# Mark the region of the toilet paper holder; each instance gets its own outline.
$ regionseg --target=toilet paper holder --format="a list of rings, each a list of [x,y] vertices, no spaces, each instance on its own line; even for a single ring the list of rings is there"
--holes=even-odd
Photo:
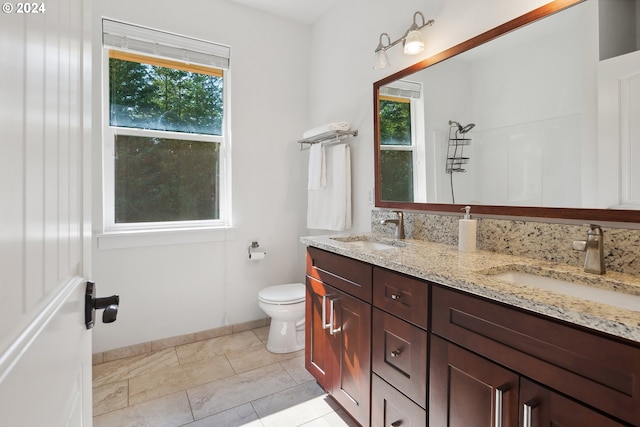
[[[249,259],[258,259],[256,260],[262,259],[266,256],[266,252],[262,251],[256,251],[256,249],[260,247],[258,241],[252,241],[249,247],[248,248],[248,255]]]

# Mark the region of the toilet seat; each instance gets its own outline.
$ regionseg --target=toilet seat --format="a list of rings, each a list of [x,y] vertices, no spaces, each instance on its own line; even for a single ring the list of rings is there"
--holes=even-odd
[[[305,286],[300,283],[295,283],[293,284],[288,284],[272,286],[261,290],[259,293],[259,300],[265,303],[270,304],[284,305],[289,304],[294,304],[302,302],[305,300]]]

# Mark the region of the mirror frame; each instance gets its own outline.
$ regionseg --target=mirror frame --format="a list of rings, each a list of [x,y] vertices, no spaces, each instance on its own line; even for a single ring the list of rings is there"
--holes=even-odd
[[[379,99],[379,91],[380,87],[450,58],[538,20],[580,3],[587,0],[555,0],[547,4],[439,53],[395,73],[378,81],[373,84],[374,106],[374,158],[375,188],[375,206],[381,208],[442,212],[452,212],[459,213],[466,204],[452,204],[381,201],[380,170],[380,158]],[[566,219],[586,221],[640,222],[640,211],[632,210],[572,208],[553,208],[520,206],[473,205],[474,214],[520,217]]]

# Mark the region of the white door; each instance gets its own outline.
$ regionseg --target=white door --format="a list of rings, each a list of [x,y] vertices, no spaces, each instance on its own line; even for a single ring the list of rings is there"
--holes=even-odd
[[[640,78],[640,50],[599,62],[598,72],[598,138],[599,148],[598,152],[600,176],[598,193],[603,199],[598,204],[612,208],[640,209],[640,150]]]
[[[91,332],[84,326],[84,297],[86,277],[90,274],[90,205],[88,171],[82,166],[90,164],[89,112],[90,102],[90,36],[88,32],[88,0],[49,0],[35,3],[5,2],[0,13],[0,390],[0,425],[9,427],[60,426],[91,426]]]

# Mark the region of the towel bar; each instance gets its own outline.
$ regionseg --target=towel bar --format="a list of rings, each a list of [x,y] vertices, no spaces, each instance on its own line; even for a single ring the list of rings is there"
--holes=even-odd
[[[332,145],[338,143],[342,140],[350,136],[354,136],[354,137],[358,135],[358,130],[354,130],[344,131],[336,130],[319,134],[312,137],[307,138],[297,141],[300,145],[300,150],[308,150],[310,146],[317,143],[321,143],[327,145]]]

